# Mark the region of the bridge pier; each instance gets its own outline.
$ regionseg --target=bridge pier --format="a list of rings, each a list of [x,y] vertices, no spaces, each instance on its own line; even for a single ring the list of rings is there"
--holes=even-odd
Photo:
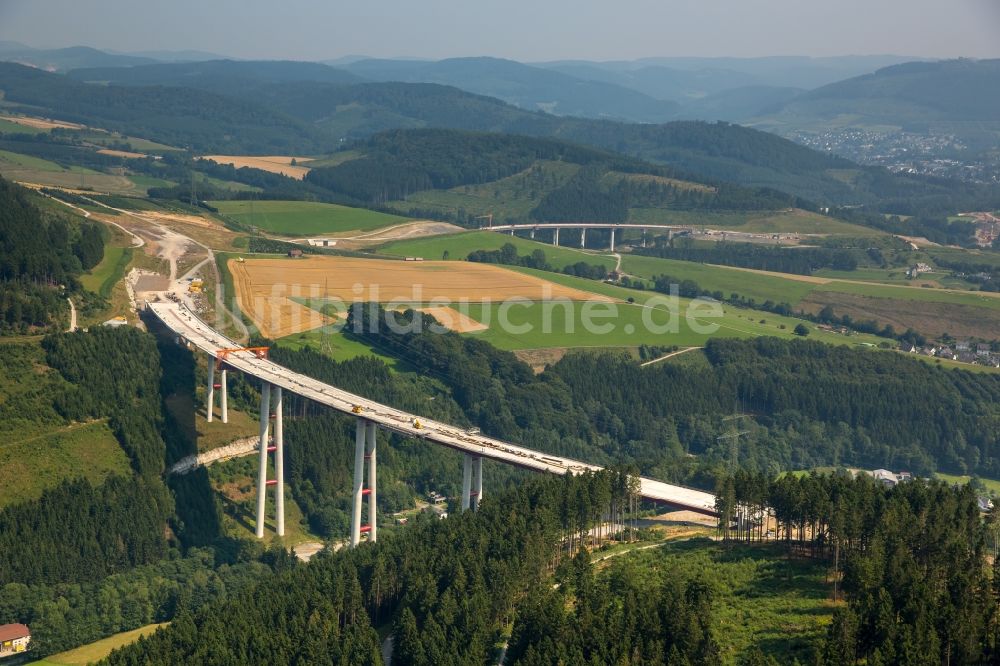
[[[227,386],[227,371],[224,367],[220,367],[220,376],[217,382],[215,378],[216,366],[218,362],[215,356],[208,354],[206,413],[207,422],[212,422],[214,417],[215,401],[215,393],[218,388],[220,395],[220,405],[221,419],[223,423],[228,423]]]
[[[515,231],[513,227],[511,227],[510,231],[510,235],[512,238],[515,234]]]
[[[583,249],[587,248],[586,247],[586,229],[585,227],[581,229],[581,242],[580,247]]]
[[[227,370],[224,366],[221,370],[220,377],[221,393],[220,397],[221,419],[224,424],[228,423],[228,412],[227,389]]]
[[[266,498],[266,490],[268,483],[267,475],[269,418],[270,398],[270,391],[271,385],[263,381],[261,389],[261,396],[259,416],[259,462],[256,531],[256,537],[260,539],[264,537],[264,529]]]
[[[560,229],[557,227],[553,230],[554,232],[554,236],[553,245],[557,247],[559,246],[559,233]]]
[[[644,249],[646,246],[646,233],[647,231],[644,227],[642,230],[642,237],[641,244]]]
[[[467,453],[463,456],[463,477],[461,507],[463,511],[469,509],[478,510],[480,500],[483,492],[482,469],[482,457]]]
[[[276,497],[275,501],[276,523],[276,531],[278,536],[285,536],[283,453],[283,389],[279,386],[275,386],[274,413],[274,442],[275,458],[274,462],[276,482]]]
[[[473,459],[473,484],[471,502],[473,511],[478,510],[483,493],[483,486],[482,465],[483,459],[480,455]]]
[[[610,251],[613,252],[615,251],[615,230],[613,226],[610,231]]]
[[[368,533],[370,542],[375,542],[377,537],[376,512],[377,472],[376,457],[376,424],[359,418],[356,425],[355,462],[352,514],[351,547],[359,545],[362,533]],[[368,497],[368,525],[361,525],[364,496]],[[364,487],[365,460],[368,460],[368,488]]]
[[[215,359],[212,355],[208,355],[207,370],[207,389],[206,404],[207,422],[211,423],[213,420],[213,415],[215,403]]]
[[[535,230],[533,227],[530,231],[530,239],[534,240],[535,238]]]
[[[283,537],[285,532],[284,513],[283,435],[283,393],[281,387],[274,386],[274,398],[273,415],[271,411],[271,384],[263,382],[261,392],[260,415],[258,492],[257,500],[256,533],[257,538],[263,538],[266,513],[266,497],[267,487],[276,486],[275,508],[276,520],[276,534]],[[275,452],[275,479],[271,480],[267,479],[268,457],[269,452]],[[271,417],[275,422],[273,434],[274,443],[270,445],[268,435]]]

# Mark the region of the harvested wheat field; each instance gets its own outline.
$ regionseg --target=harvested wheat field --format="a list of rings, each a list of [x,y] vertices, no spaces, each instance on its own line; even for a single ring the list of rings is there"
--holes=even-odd
[[[231,164],[235,168],[249,167],[283,175],[302,180],[310,170],[308,166],[300,166],[304,162],[309,162],[313,158],[286,156],[241,156],[210,155],[199,158],[212,161],[222,165]],[[291,165],[292,160],[296,161],[296,165]]]
[[[106,155],[132,159],[139,159],[146,158],[147,154],[134,152],[110,149],[101,149],[96,151],[97,153]]]
[[[460,333],[477,332],[477,331],[486,330],[488,326],[451,307],[443,306],[429,306],[417,308],[421,312],[431,316],[447,329]]]
[[[4,120],[25,126],[40,129],[52,129],[56,128],[67,129],[85,129],[85,125],[64,121],[23,116],[16,116],[0,115],[0,120]]]
[[[267,258],[228,262],[239,306],[266,337],[277,338],[328,324],[330,320],[291,299],[316,299],[339,300],[346,304],[359,301],[410,303],[429,303],[435,307],[448,303],[500,302],[516,296],[530,301],[559,299],[578,300],[611,300],[605,297],[556,284],[494,265],[465,262],[435,261],[415,262],[337,257],[313,257],[299,259]],[[475,320],[464,321],[456,311],[451,318],[455,327],[475,325]]]

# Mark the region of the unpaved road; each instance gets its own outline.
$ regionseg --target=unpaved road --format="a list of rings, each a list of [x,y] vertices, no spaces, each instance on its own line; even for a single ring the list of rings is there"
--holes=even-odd
[[[697,349],[701,349],[704,347],[698,346],[686,348],[672,352],[652,360],[641,363],[639,367],[645,367],[691,351]]]
[[[73,332],[77,330],[77,311],[73,302],[70,298],[66,298],[70,308],[70,321],[68,329],[68,332]]]

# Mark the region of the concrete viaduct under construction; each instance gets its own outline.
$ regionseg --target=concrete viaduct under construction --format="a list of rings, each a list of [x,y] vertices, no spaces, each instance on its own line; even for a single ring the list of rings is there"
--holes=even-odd
[[[614,252],[615,248],[616,231],[641,230],[641,245],[645,248],[647,229],[666,230],[669,239],[675,234],[693,232],[693,227],[670,225],[652,224],[616,223],[562,222],[563,223],[525,224],[512,224],[492,225],[481,227],[482,231],[507,232],[512,236],[518,231],[528,231],[533,240],[537,231],[552,231],[552,242],[554,246],[559,246],[559,235],[560,229],[581,230],[580,248],[586,248],[586,233],[588,229],[610,230],[610,251]]]
[[[365,533],[371,542],[377,540],[377,428],[445,446],[464,453],[461,507],[476,509],[483,496],[482,463],[485,458],[531,470],[556,474],[581,473],[602,468],[591,464],[530,449],[482,435],[476,430],[469,430],[402,411],[345,391],[293,371],[268,360],[264,349],[243,347],[212,328],[184,305],[170,302],[149,303],[147,309],[183,343],[209,356],[207,418],[211,422],[215,408],[215,392],[220,393],[221,421],[228,421],[227,372],[234,369],[261,381],[259,464],[257,495],[256,537],[263,538],[267,488],[275,486],[276,533],[284,536],[284,446],[282,404],[285,390],[356,418],[356,430],[351,545],[357,545]],[[717,516],[713,494],[646,478],[640,478],[640,497],[706,515]],[[269,454],[274,454],[275,479],[268,479]],[[367,522],[362,523],[363,506],[367,502]]]

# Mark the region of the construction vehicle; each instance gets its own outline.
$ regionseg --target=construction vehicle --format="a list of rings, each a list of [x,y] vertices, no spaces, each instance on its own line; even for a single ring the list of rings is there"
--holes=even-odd
[[[363,407],[360,405],[353,405],[352,409],[352,413],[357,414],[361,414],[363,411]]]
[[[412,422],[412,425],[414,429],[422,429],[423,427],[419,419],[414,418]]]

